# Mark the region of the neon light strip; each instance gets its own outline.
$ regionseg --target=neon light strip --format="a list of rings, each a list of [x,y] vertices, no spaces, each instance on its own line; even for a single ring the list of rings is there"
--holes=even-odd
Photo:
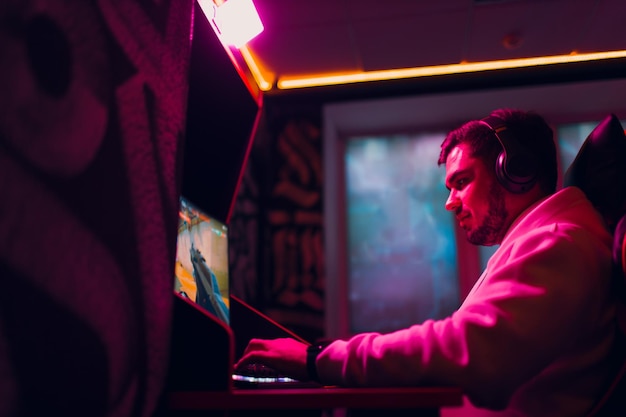
[[[272,83],[268,81],[264,78],[263,74],[256,62],[252,56],[247,46],[244,46],[239,49],[254,79],[258,86],[261,91],[269,91],[272,87]]]
[[[376,71],[331,75],[325,75],[297,78],[280,78],[277,83],[278,89],[291,89],[320,86],[399,79],[484,71],[556,64],[580,62],[605,59],[622,58],[626,57],[626,49],[617,51],[563,55],[492,61],[443,65],[401,69]]]

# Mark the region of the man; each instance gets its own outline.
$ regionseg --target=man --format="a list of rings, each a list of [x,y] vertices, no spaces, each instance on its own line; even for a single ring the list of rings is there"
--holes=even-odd
[[[450,193],[445,205],[455,216],[470,242],[477,245],[500,245],[460,308],[448,318],[426,322],[388,334],[365,333],[321,347],[310,348],[291,339],[252,340],[239,364],[257,360],[299,379],[317,379],[325,384],[356,386],[407,386],[437,384],[460,386],[476,409],[471,415],[534,416],[585,416],[605,390],[612,373],[611,356],[616,334],[615,307],[610,294],[611,266],[611,237],[600,216],[579,188],[569,187],[556,192],[557,159],[552,130],[539,115],[515,110],[501,109],[482,120],[471,121],[448,134],[443,143],[438,163],[446,166],[446,185]]]

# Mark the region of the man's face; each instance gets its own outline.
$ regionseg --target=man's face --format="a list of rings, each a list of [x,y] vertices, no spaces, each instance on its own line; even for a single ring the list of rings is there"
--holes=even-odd
[[[482,161],[472,157],[468,145],[462,143],[451,151],[446,161],[446,187],[451,191],[445,206],[446,210],[453,211],[460,226],[465,230],[468,241],[476,245],[490,246],[500,243],[506,231],[505,226],[508,215],[506,208],[503,189]]]

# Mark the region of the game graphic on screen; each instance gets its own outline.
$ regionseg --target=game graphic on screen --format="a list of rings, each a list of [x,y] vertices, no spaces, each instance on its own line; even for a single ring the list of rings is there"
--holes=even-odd
[[[208,312],[229,325],[229,302],[228,243],[227,226],[221,222],[205,213],[181,196],[180,203],[175,272],[174,289],[180,295],[193,301]]]

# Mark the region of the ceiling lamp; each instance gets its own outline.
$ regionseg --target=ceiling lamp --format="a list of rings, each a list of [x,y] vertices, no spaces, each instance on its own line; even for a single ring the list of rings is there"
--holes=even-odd
[[[215,0],[197,0],[207,18],[212,24],[222,43],[229,46],[240,48],[262,32],[264,28],[255,6],[252,0],[228,0],[217,6]]]

